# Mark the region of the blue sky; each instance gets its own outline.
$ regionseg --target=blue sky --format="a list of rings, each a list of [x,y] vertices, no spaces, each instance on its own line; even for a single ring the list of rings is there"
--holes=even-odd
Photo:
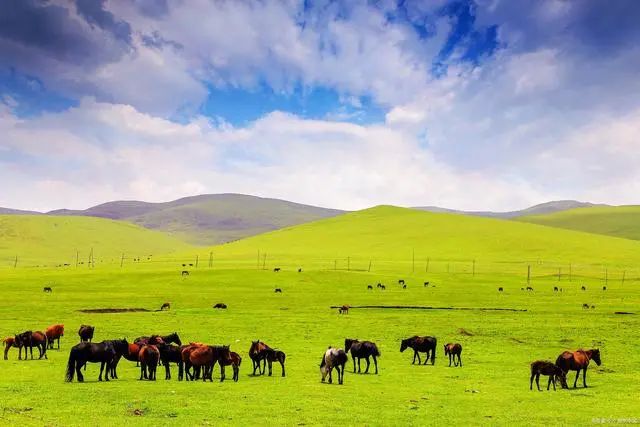
[[[166,200],[202,192],[241,192],[334,207],[355,209],[382,203],[476,209],[513,209],[552,199],[570,198],[609,203],[635,203],[640,186],[639,123],[640,63],[639,3],[631,0],[566,2],[561,0],[309,1],[206,1],[136,0],[128,3],[105,0],[52,1],[36,0],[0,0],[0,179],[9,185],[0,194],[0,206],[29,209],[80,208],[112,199]]]

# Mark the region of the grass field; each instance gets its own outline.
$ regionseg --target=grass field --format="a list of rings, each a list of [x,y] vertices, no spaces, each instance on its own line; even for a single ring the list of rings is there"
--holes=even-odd
[[[520,221],[555,227],[570,229],[636,240],[640,240],[640,206],[617,206],[615,207],[593,207],[574,209],[551,214],[527,216],[516,219]]]
[[[640,419],[637,338],[640,322],[638,315],[616,315],[615,311],[637,312],[640,296],[637,282],[610,281],[605,292],[599,278],[533,277],[534,292],[522,292],[523,276],[480,271],[474,276],[467,273],[413,272],[402,261],[412,249],[444,257],[479,258],[479,264],[509,259],[607,260],[621,267],[638,262],[638,242],[531,225],[457,216],[424,213],[392,208],[379,208],[322,221],[214,248],[217,257],[248,256],[257,246],[290,262],[280,273],[243,267],[225,269],[216,261],[213,268],[192,268],[190,277],[180,277],[181,265],[160,263],[97,265],[95,269],[1,268],[0,333],[7,336],[26,329],[43,329],[50,324],[65,323],[67,330],[61,350],[48,351],[49,360],[19,362],[14,348],[8,361],[1,361],[0,392],[3,396],[0,415],[5,421],[25,425],[152,425],[263,424],[272,425],[423,425],[453,422],[460,425],[591,424],[593,420]],[[162,367],[156,383],[138,381],[139,372],[131,362],[121,361],[118,381],[97,383],[98,365],[88,366],[85,384],[63,382],[68,351],[77,341],[77,329],[81,322],[96,325],[96,340],[178,331],[183,340],[229,345],[244,357],[239,382],[191,383],[165,380]],[[529,362],[538,359],[554,360],[561,350],[600,347],[603,361],[602,367],[590,366],[587,389],[529,392]],[[377,341],[382,353],[379,375],[353,375],[350,360],[344,386],[321,384],[318,364],[327,345],[342,346],[346,337]],[[279,377],[279,367],[274,366],[274,377],[252,377],[247,351],[256,338],[287,352],[287,377]],[[367,255],[396,262],[369,273],[306,267],[321,257]],[[436,366],[411,366],[412,352],[399,353],[400,339],[415,335],[436,335],[439,345]],[[513,308],[527,311],[354,309],[342,316],[329,306],[340,305],[417,305],[460,308]],[[169,312],[86,314],[77,311],[84,308],[133,307],[156,309],[167,300],[173,304]],[[449,340],[463,344],[463,368],[448,368],[441,348]],[[368,291],[366,285],[385,282],[387,291]],[[212,310],[212,304],[226,302],[228,311]],[[43,284],[52,284],[52,294],[42,293]],[[400,277],[408,282],[405,291],[396,283]],[[582,310],[582,303],[594,305],[596,309]],[[304,265],[302,274],[289,266]],[[554,285],[564,288],[562,293],[553,292]],[[273,293],[275,286],[284,289],[282,294]],[[436,287],[423,288],[426,279]]]

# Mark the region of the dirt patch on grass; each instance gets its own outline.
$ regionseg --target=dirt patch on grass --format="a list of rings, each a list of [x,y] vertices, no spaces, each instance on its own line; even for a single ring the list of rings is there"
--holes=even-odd
[[[504,308],[485,308],[481,307],[477,308],[471,307],[443,307],[421,306],[406,306],[394,305],[390,306],[380,305],[367,305],[363,306],[349,306],[349,309],[399,309],[422,310],[461,310],[490,311],[498,311],[521,312],[526,312],[526,309]],[[342,306],[330,306],[331,309],[341,308]]]
[[[464,336],[473,336],[474,334],[469,331],[468,331],[463,328],[459,328],[458,333]]]
[[[526,342],[524,341],[514,337],[511,337],[510,340],[517,343],[522,344],[523,344]]]
[[[149,312],[153,311],[143,308],[101,308],[97,309],[83,309],[77,311],[87,313],[116,313],[139,312]]]
[[[621,315],[635,315],[635,313],[631,312],[620,311],[616,311],[615,313],[614,311],[614,314]]]

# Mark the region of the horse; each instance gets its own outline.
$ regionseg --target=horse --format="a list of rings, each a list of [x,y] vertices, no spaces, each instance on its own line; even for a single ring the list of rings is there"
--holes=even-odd
[[[25,350],[25,360],[27,360],[27,350],[29,352],[33,361],[33,347],[36,347],[39,351],[39,359],[43,358],[48,359],[46,354],[47,346],[47,336],[41,331],[26,331],[20,334],[14,336],[14,343],[19,349],[19,360],[22,360],[21,356],[22,348]]]
[[[280,288],[275,288],[275,293],[282,293],[282,289]]]
[[[405,284],[405,280],[403,279],[399,279],[398,282],[398,284],[403,285]]]
[[[365,370],[365,374],[367,374],[369,370],[370,364],[369,358],[372,357],[374,362],[375,370],[375,374],[378,374],[377,356],[378,357],[382,356],[376,344],[370,341],[360,341],[356,339],[347,339],[345,341],[345,350],[347,353],[351,352],[353,363],[353,372],[356,373],[356,358],[358,363],[358,373],[361,373],[361,359],[365,359],[367,364]]]
[[[605,291],[607,290],[607,287],[605,286],[603,286],[602,290]]]
[[[402,287],[403,289],[407,289],[407,285],[403,285]]]
[[[54,325],[48,327],[45,332],[48,342],[48,348],[53,349],[54,340],[57,340],[57,349],[60,349],[60,337],[64,336],[64,324],[58,324]]]
[[[94,334],[95,328],[94,326],[86,325],[81,325],[79,329],[78,334],[80,338],[80,342],[91,342],[93,338]]]
[[[429,281],[425,281],[423,284],[424,287],[428,287],[429,285]]]
[[[559,288],[558,287],[554,287],[553,291],[554,289],[554,292],[558,292],[559,290]]]
[[[184,366],[182,360],[179,346],[171,344],[160,344],[156,346],[160,353],[160,359],[162,363],[165,367],[165,380],[170,380],[171,378],[170,363],[176,363],[178,366],[178,376],[181,380],[183,376],[183,370]]]
[[[559,355],[556,361],[556,365],[562,369],[566,373],[571,370],[577,371],[576,377],[574,383],[574,388],[576,388],[581,369],[583,372],[583,386],[587,389],[586,378],[586,372],[590,361],[592,360],[599,366],[601,365],[600,350],[598,349],[594,349],[586,350],[580,349],[573,352],[567,351],[564,352]],[[566,381],[563,384],[563,388],[568,388]]]
[[[426,352],[426,357],[424,363],[426,365],[430,357],[432,366],[435,364],[437,338],[429,336],[418,337],[420,336],[414,336],[403,340],[401,342],[400,352],[404,352],[407,347],[414,349],[414,355],[412,364],[415,364],[415,360],[418,359],[418,364],[422,363],[418,352]]]
[[[526,291],[534,291],[534,288],[529,286],[526,288]]]
[[[199,343],[189,343],[191,344],[180,346],[180,356],[183,364],[184,370],[183,373],[178,373],[180,382],[183,378],[183,374],[184,372],[184,378],[188,381],[193,379],[193,375],[189,372],[191,367],[190,354],[198,348],[206,345]]]
[[[213,306],[214,309],[227,309],[227,305],[223,303],[218,303]]]
[[[343,305],[343,306],[339,308],[339,314],[348,314],[350,306],[348,305]]]
[[[162,311],[166,308],[168,310],[170,310],[170,303],[168,302],[166,302],[161,306],[160,311]]]
[[[285,377],[285,363],[286,355],[283,351],[269,347],[266,343],[256,340],[258,341],[253,341],[249,351],[249,355],[253,363],[253,374],[255,377],[257,369],[259,374],[264,374],[266,366],[264,366],[268,363],[269,372],[268,375],[272,376],[272,363],[275,361],[279,362],[281,366],[281,376]],[[260,361],[263,362],[262,370],[260,370]]]
[[[4,355],[4,360],[8,360],[8,352],[10,348],[14,346],[18,347],[18,345],[15,341],[15,337],[5,337],[2,342],[5,344]]]
[[[220,365],[221,377],[220,382],[223,382],[225,378],[225,362],[229,357],[229,345],[219,346],[210,346],[208,345],[196,347],[189,355],[190,364],[195,368],[197,379],[201,368],[203,369],[202,378],[205,382],[208,378],[212,383],[212,372],[217,361]]]
[[[386,286],[385,285],[381,285],[380,289],[383,290],[387,289],[386,288]]]
[[[372,285],[368,285],[367,288],[369,290],[373,290],[373,286]]]
[[[503,292],[503,288],[501,287],[499,287],[498,290],[498,292]]]
[[[223,361],[224,366],[232,366],[233,370],[233,379],[236,383],[239,379],[239,368],[241,364],[242,359],[238,353],[234,352],[229,352],[229,358]]]
[[[462,349],[461,344],[457,343],[447,343],[444,347],[445,356],[449,356],[449,368],[453,360],[453,362],[455,367],[459,366],[462,367],[461,355]],[[455,360],[457,356],[457,361]]]
[[[140,362],[141,371],[140,380],[147,379],[152,381],[156,381],[156,373],[157,367],[160,357],[160,353],[158,349],[155,345],[144,345],[141,349],[139,353],[138,358]]]
[[[559,367],[555,364],[549,361],[544,361],[538,360],[531,363],[530,390],[532,390],[534,377],[537,385],[538,391],[541,391],[539,383],[540,375],[544,375],[549,376],[547,390],[549,390],[551,383],[556,391],[556,380],[560,382],[561,385],[566,383],[566,373]]]
[[[377,288],[382,288],[383,285],[380,283],[378,283],[377,286]]]
[[[281,270],[281,268],[277,267],[272,270],[275,272],[280,272]]]
[[[590,305],[586,303],[585,302],[582,306],[583,309],[589,309],[590,307]]]
[[[188,272],[190,271],[184,270],[181,272],[181,276],[189,276],[190,273]]]
[[[128,343],[125,338],[120,340],[113,340],[96,343],[82,342],[74,346],[70,351],[65,378],[66,383],[73,381],[74,371],[77,375],[77,382],[83,382],[84,378],[81,372],[81,368],[89,362],[101,364],[98,380],[102,382],[102,375],[106,366],[105,377],[105,381],[109,381],[109,369],[116,356],[124,354],[128,348]]]
[[[50,293],[52,292],[52,288],[48,286],[43,288],[43,292]]]
[[[582,291],[586,291],[587,290],[586,286],[582,286],[581,289]]]
[[[165,344],[173,343],[178,345],[182,345],[180,338],[176,331],[172,333],[164,336],[157,335],[145,336],[139,337],[134,340],[134,343],[143,344],[147,344],[156,345],[164,343]]]
[[[345,366],[348,360],[348,356],[344,350],[331,347],[329,347],[324,354],[320,366],[322,377],[322,382],[324,382],[327,375],[329,376],[328,384],[332,384],[332,372],[335,367],[338,374],[338,384],[343,385]]]
[[[298,271],[298,273],[301,273],[303,271],[302,268],[299,268]]]

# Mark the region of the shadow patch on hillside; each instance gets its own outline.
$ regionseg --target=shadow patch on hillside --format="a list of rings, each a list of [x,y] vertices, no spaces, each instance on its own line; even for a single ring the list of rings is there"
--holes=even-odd
[[[153,311],[143,308],[101,308],[97,309],[83,309],[77,311],[87,313],[116,313],[139,312],[149,312]]]

